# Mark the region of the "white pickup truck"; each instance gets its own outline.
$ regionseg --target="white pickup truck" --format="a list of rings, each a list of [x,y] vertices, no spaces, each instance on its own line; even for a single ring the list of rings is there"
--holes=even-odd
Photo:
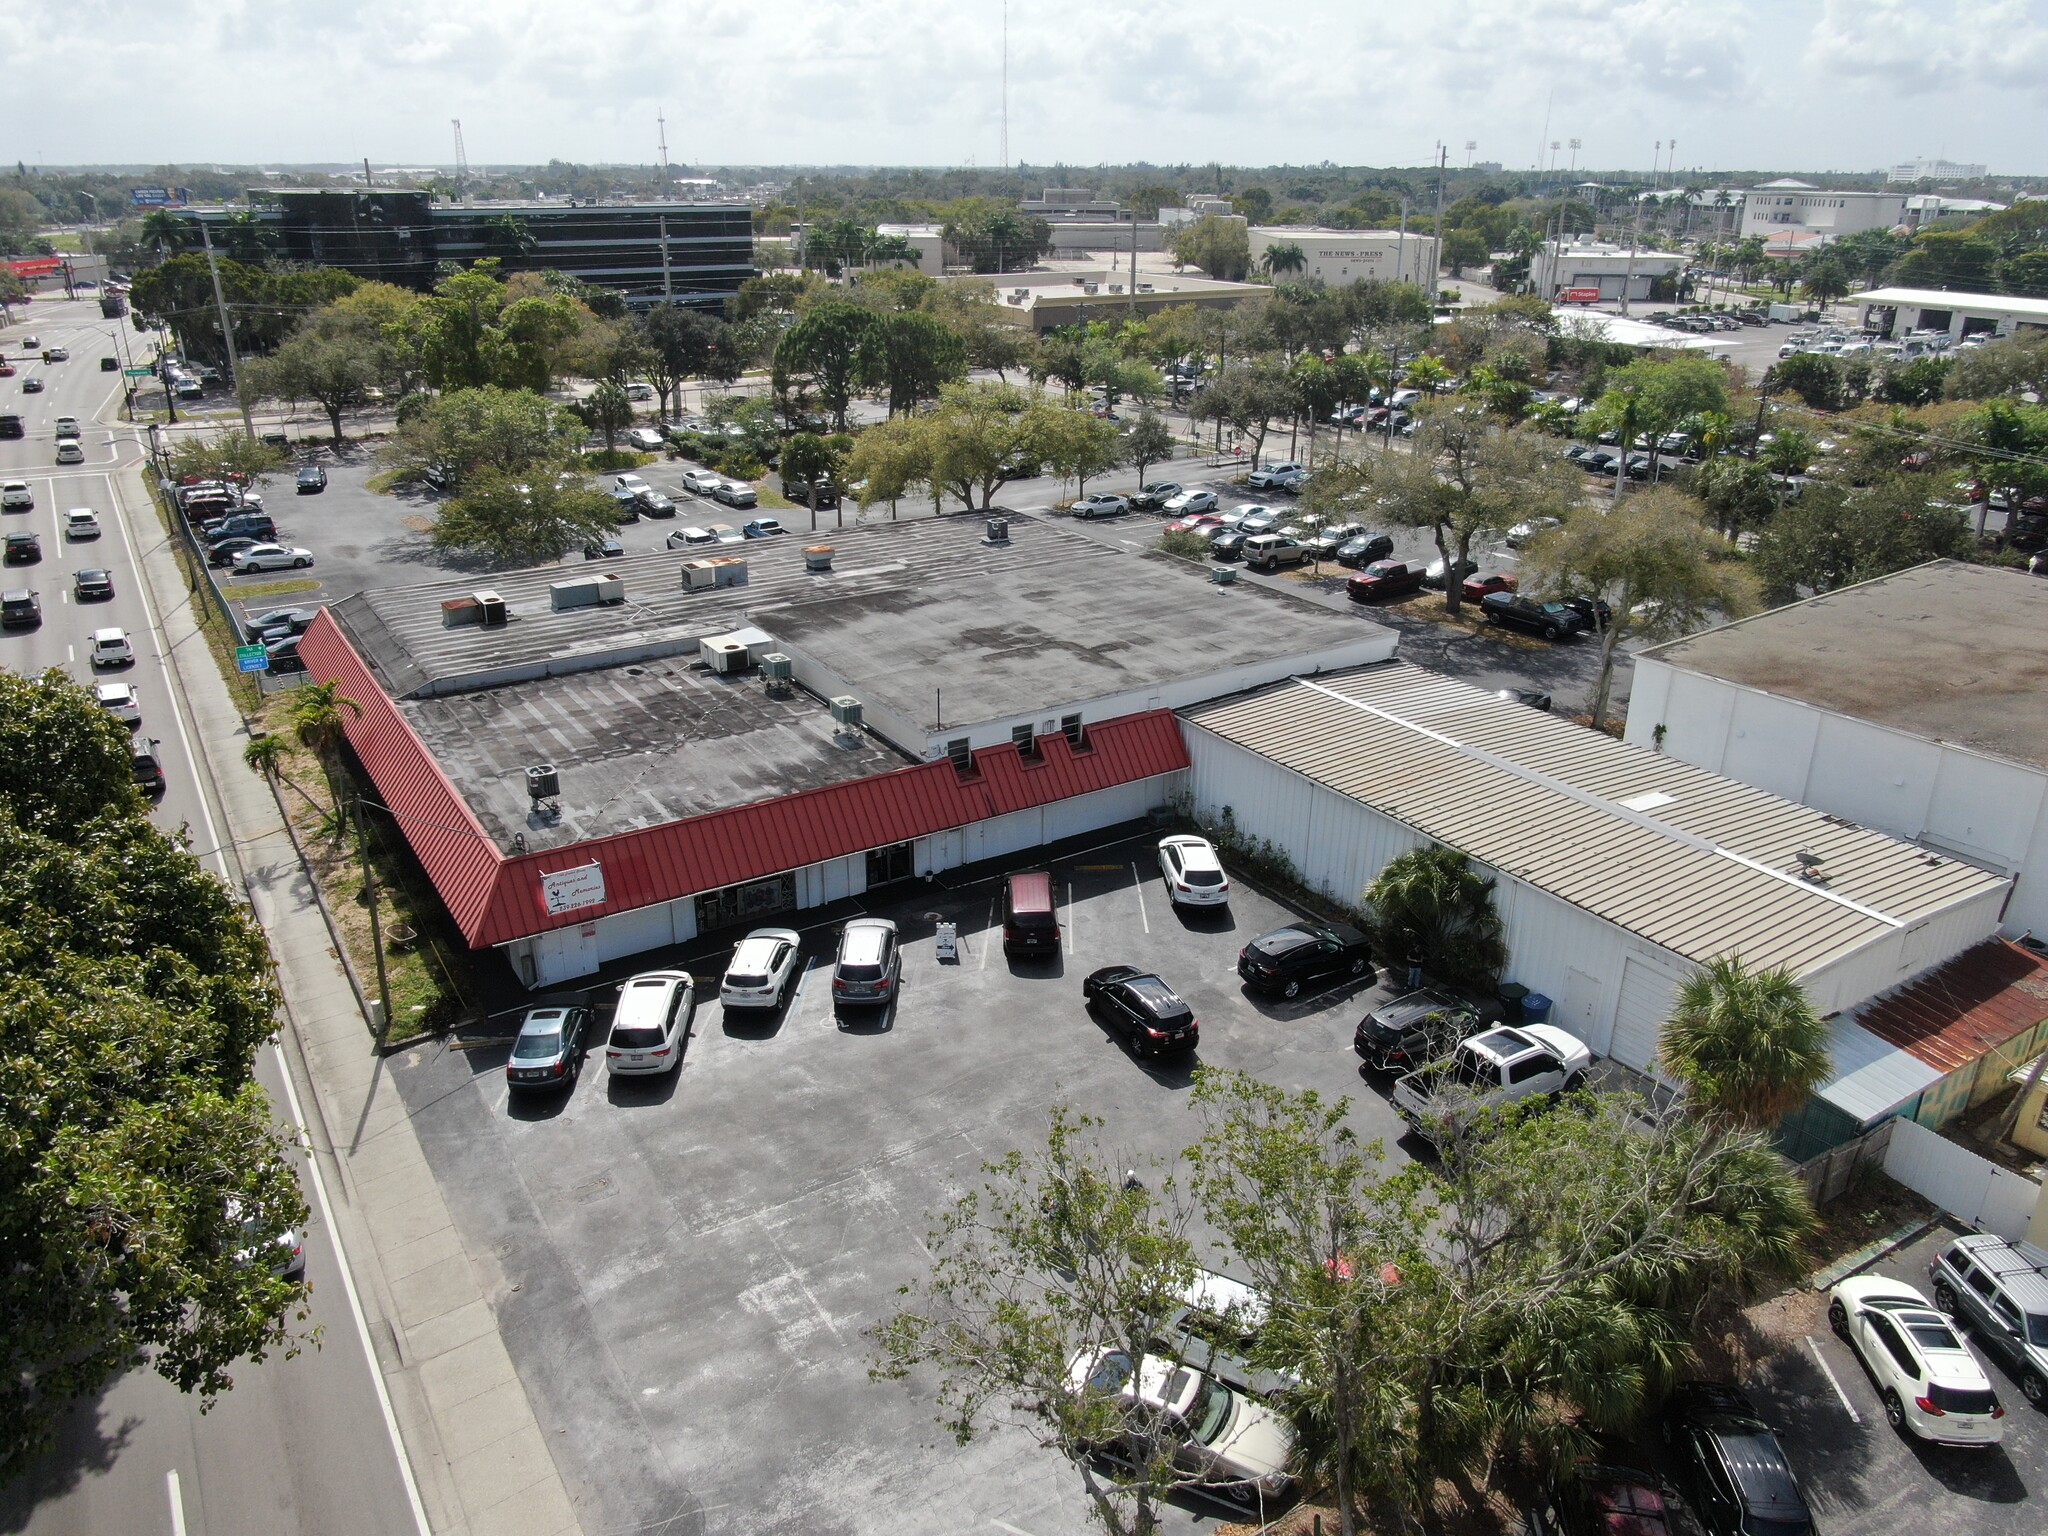
[[[1561,1092],[1576,1087],[1592,1060],[1589,1048],[1566,1031],[1546,1023],[1495,1027],[1463,1040],[1449,1057],[1402,1076],[1394,1085],[1392,1100],[1397,1113],[1423,1136],[1435,1141],[1446,1131],[1456,1131],[1486,1111],[1528,1097]]]

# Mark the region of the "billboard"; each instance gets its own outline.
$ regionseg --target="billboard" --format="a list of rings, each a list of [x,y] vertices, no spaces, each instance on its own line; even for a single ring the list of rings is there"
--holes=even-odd
[[[171,189],[163,187],[137,187],[130,190],[131,204],[138,207],[159,207],[182,206],[189,200],[186,188]]]
[[[60,257],[7,258],[6,266],[18,277],[24,278],[52,276],[60,272],[62,265]]]

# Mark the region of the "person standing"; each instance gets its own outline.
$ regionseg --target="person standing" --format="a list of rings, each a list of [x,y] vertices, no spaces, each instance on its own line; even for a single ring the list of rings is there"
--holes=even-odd
[[[1407,951],[1407,971],[1406,986],[1409,991],[1420,990],[1423,984],[1423,970],[1424,958],[1422,946],[1419,941],[1411,941]]]

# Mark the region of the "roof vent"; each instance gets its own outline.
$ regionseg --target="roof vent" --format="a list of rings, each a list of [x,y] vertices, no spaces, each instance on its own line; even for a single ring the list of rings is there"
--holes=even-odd
[[[1676,797],[1660,791],[1649,791],[1616,802],[1627,809],[1641,813],[1646,813],[1676,803]]]

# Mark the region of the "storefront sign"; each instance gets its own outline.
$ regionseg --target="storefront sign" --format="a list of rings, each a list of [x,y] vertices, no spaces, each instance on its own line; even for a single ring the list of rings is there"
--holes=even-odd
[[[1574,287],[1561,290],[1560,301],[1570,303],[1595,303],[1601,299],[1601,288],[1596,287]]]
[[[604,903],[606,899],[605,884],[601,865],[595,861],[587,865],[541,875],[544,902],[548,913],[552,915]]]

